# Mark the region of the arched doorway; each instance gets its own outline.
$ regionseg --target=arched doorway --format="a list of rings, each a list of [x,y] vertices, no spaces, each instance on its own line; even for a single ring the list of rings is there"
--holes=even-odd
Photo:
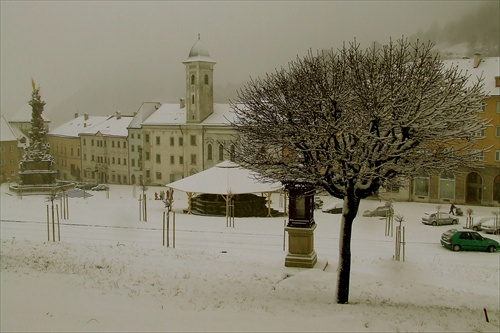
[[[496,202],[500,203],[500,175],[498,175],[494,178],[493,191],[493,201]]]
[[[482,200],[482,178],[480,174],[476,172],[472,172],[467,175],[466,184],[466,201],[467,203],[471,203],[480,204]]]

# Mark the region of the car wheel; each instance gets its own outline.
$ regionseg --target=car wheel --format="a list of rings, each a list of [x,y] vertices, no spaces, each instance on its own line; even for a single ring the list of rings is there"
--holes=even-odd
[[[491,252],[490,253],[497,251],[496,250],[495,246],[491,246],[493,245],[487,247],[487,252]]]
[[[476,226],[474,226],[473,229],[473,231],[478,231],[478,227]]]
[[[453,251],[457,252],[461,250],[461,246],[457,244],[454,244],[452,250],[453,248]]]
[[[432,222],[432,226],[437,226],[437,223],[436,222]]]
[[[458,220],[453,220],[453,224],[458,224]]]

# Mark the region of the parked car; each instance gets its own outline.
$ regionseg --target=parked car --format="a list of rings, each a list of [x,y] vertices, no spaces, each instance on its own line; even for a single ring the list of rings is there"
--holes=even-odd
[[[91,189],[91,190],[96,191],[102,191],[109,190],[109,186],[105,184],[100,184],[96,186]]]
[[[500,250],[500,244],[496,241],[492,239],[484,237],[477,232],[468,230],[464,230],[450,229],[442,234],[440,242],[442,246],[455,251],[467,250],[472,251],[481,251],[494,252]]]
[[[391,208],[387,206],[380,206],[375,209],[371,211],[370,210],[366,210],[363,214],[363,216],[368,217],[376,217],[374,216],[382,217],[386,217]]]
[[[318,209],[322,208],[323,204],[323,200],[319,197],[315,196],[314,199],[314,209]]]
[[[491,234],[500,235],[500,217],[493,217],[491,218],[486,220],[481,223],[481,230],[485,232],[486,233]]]
[[[492,216],[485,216],[483,217],[478,217],[474,218],[474,220],[472,224],[472,226],[465,226],[464,229],[471,229],[475,231],[479,231],[483,230],[482,227],[483,223],[486,225],[492,224],[489,222],[493,222],[494,221],[494,217]]]
[[[94,187],[98,185],[97,183],[91,183],[81,182],[76,184],[75,188],[85,190],[90,190]]]
[[[334,203],[322,208],[322,212],[324,213],[335,214],[341,214],[343,209],[343,202],[337,202],[335,203]]]
[[[422,223],[425,224],[435,226],[441,225],[445,225],[458,224],[459,220],[456,216],[450,215],[448,213],[440,212],[433,213],[431,212],[426,212],[425,214],[424,212],[424,216],[422,219]]]

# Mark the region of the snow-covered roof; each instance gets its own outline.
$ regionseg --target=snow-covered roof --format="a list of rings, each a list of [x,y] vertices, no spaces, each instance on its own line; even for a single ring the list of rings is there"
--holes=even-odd
[[[10,122],[31,122],[32,118],[32,108],[27,102],[24,106],[11,117]],[[42,113],[42,119],[46,122],[50,122],[49,118],[47,117]]]
[[[130,128],[140,129],[143,121],[151,116],[155,111],[161,107],[161,103],[157,102],[145,102],[143,103],[142,103],[139,109],[134,116],[133,119],[130,124],[129,127]]]
[[[486,57],[481,59],[478,66],[474,68],[475,59],[473,58],[452,59],[448,60],[443,60],[445,67],[457,67],[465,73],[466,70],[469,76],[470,74],[469,84],[473,84],[481,75],[484,79],[484,90],[487,95],[492,96],[500,96],[500,87],[496,87],[496,81],[495,77],[500,77],[500,57]]]
[[[148,118],[141,125],[186,125],[186,115],[187,107],[181,108],[179,102],[174,104],[164,104]],[[214,112],[205,119],[201,124],[204,125],[230,125],[230,120],[234,119],[234,113],[231,112],[231,108],[229,104],[214,104]]]
[[[281,183],[277,181],[273,182],[260,182],[255,178],[258,174],[247,169],[241,167],[236,163],[228,161],[224,161],[209,169],[203,171],[191,176],[166,185],[168,187],[185,192],[196,193],[222,194],[224,195],[231,194],[260,193],[277,191],[283,187]]]
[[[17,141],[17,137],[12,128],[3,116],[1,116],[0,119],[0,141],[4,142],[9,141]]]
[[[179,103],[171,104],[165,103],[148,118],[141,125],[173,125],[186,124],[186,107],[181,108]]]
[[[87,127],[84,131],[80,132],[80,135],[95,135],[100,132],[103,136],[124,137],[128,137],[128,127],[133,118],[132,116],[112,116],[106,120],[95,125],[90,127]]]
[[[80,116],[69,121],[64,124],[57,127],[49,131],[47,135],[57,136],[72,137],[77,138],[81,132],[88,128],[107,120],[110,116],[89,116],[83,115],[85,116]]]

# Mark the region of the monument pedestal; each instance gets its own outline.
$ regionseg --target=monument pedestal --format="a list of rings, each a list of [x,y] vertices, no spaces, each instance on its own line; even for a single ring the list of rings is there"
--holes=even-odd
[[[289,246],[289,250],[285,260],[285,267],[297,267],[310,268],[314,267],[317,261],[317,255],[314,249],[314,231],[316,227],[316,223],[309,227],[285,227],[285,229],[288,233]]]

